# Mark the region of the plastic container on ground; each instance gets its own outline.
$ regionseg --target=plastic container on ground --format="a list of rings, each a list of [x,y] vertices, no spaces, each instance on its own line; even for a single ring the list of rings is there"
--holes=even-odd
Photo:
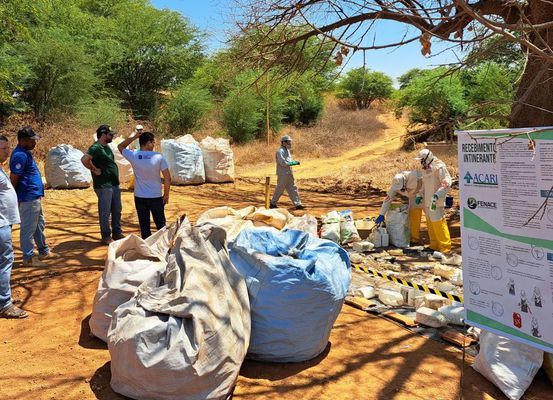
[[[395,291],[384,289],[380,290],[379,289],[378,296],[379,300],[386,305],[393,306],[399,306],[403,305],[403,296],[399,293]]]

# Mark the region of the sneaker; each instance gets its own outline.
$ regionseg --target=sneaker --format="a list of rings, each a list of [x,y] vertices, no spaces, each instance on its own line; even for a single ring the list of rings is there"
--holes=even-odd
[[[120,234],[116,234],[112,235],[113,240],[119,240],[125,238],[125,237],[121,232]]]
[[[36,256],[31,257],[33,258],[27,259],[23,259],[22,267],[45,267],[49,265],[42,261]]]
[[[112,239],[108,237],[109,238],[105,238],[101,239],[101,243],[104,245],[108,245],[114,241]]]
[[[271,203],[269,207],[271,209],[275,209],[279,207],[275,204],[273,204]]]
[[[298,205],[294,208],[297,210],[303,210],[307,208],[301,204]]]

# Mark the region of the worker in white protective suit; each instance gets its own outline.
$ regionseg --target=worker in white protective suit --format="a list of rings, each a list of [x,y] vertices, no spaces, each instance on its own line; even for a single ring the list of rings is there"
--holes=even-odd
[[[292,160],[290,150],[292,146],[292,140],[290,136],[286,135],[281,138],[281,145],[276,152],[276,165],[277,183],[276,188],[270,203],[270,208],[277,208],[278,201],[284,190],[286,190],[295,207],[296,210],[300,210],[305,209],[301,202],[291,166],[300,165],[300,161]]]
[[[380,225],[385,219],[385,215],[388,211],[395,197],[398,193],[402,193],[408,197],[409,203],[408,213],[410,233],[410,242],[420,242],[420,227],[423,205],[416,203],[416,196],[422,189],[422,175],[420,171],[402,171],[394,176],[386,197],[382,204],[380,213],[376,220],[376,224]]]
[[[451,250],[451,240],[449,231],[445,217],[445,198],[451,187],[452,180],[445,164],[439,159],[428,149],[422,149],[416,159],[420,161],[422,169],[422,193],[417,196],[415,202],[423,204],[426,217],[430,242],[430,248],[448,254]]]

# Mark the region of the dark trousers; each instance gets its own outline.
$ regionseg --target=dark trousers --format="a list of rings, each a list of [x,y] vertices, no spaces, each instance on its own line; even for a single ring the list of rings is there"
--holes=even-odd
[[[144,240],[151,235],[150,222],[150,214],[151,212],[157,231],[166,225],[166,220],[164,212],[164,205],[162,197],[156,198],[143,198],[134,196],[134,198],[141,232],[141,236]]]

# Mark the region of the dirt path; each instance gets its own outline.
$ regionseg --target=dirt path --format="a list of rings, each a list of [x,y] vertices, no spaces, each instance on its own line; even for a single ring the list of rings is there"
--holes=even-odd
[[[294,175],[296,179],[310,179],[328,176],[336,176],[343,172],[353,168],[359,167],[367,163],[373,162],[377,163],[379,158],[391,151],[399,149],[401,145],[400,135],[404,131],[404,127],[401,121],[397,120],[392,114],[382,114],[377,117],[386,127],[378,138],[363,146],[348,151],[337,157],[327,158],[323,160],[317,158],[301,160],[301,165],[294,168]],[[243,177],[255,177],[260,178],[266,176],[276,177],[274,163],[272,162],[251,168],[238,168],[239,175]],[[329,146],[340,146],[340,143],[329,143]]]
[[[36,400],[49,399],[122,399],[110,389],[109,354],[104,343],[89,336],[88,320],[99,277],[103,269],[106,246],[100,246],[96,214],[96,197],[91,189],[67,191],[48,191],[44,201],[47,224],[46,234],[54,252],[60,256],[46,268],[21,268],[20,249],[16,250],[16,267],[13,272],[14,297],[21,300],[30,317],[21,321],[0,320],[0,361],[2,368],[0,399]],[[405,330],[387,321],[345,306],[333,330],[328,350],[314,360],[296,364],[267,364],[248,361],[244,364],[234,398],[241,399],[458,399],[460,391],[461,355],[458,351]],[[203,210],[220,205],[243,206],[263,203],[262,186],[240,181],[234,184],[174,188],[167,214],[170,220],[185,212],[194,220]],[[367,206],[367,199],[347,196],[305,193],[313,207],[310,212],[317,215],[334,208],[351,208],[357,213],[374,211],[380,200],[375,198]],[[491,384],[465,365],[464,399],[499,399],[503,398]],[[124,233],[138,233],[138,227],[130,192],[124,192]],[[550,388],[542,376],[532,386],[526,399],[544,399]]]

